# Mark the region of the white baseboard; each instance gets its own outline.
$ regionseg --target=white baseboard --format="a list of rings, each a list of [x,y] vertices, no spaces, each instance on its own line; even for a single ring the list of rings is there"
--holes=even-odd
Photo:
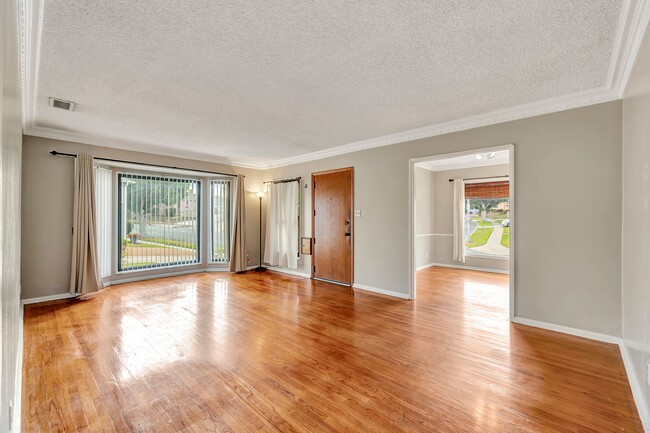
[[[109,285],[114,285],[126,283],[143,281],[147,280],[165,278],[169,277],[180,276],[198,273],[203,273],[207,271],[206,267],[199,269],[195,269],[182,271],[172,272],[160,274],[152,274],[136,276],[129,278],[119,279],[115,279],[109,282]]]
[[[409,294],[407,293],[398,292],[389,290],[355,283],[353,286],[353,289],[357,289],[394,297],[402,299],[411,299]]]
[[[513,317],[512,322],[520,324],[539,328],[562,333],[598,341],[614,344],[620,344],[620,338],[618,337],[608,335],[585,330],[534,320],[520,317]]]
[[[511,320],[516,323],[571,335],[618,345],[636,406],[645,431],[650,433],[650,413],[649,408],[650,402],[646,402],[643,395],[641,382],[638,379],[630,356],[627,347],[623,338],[608,335],[550,323],[518,317],[515,317]]]
[[[217,267],[208,267],[203,271],[208,272],[230,272],[229,268]]]
[[[65,293],[57,294],[39,297],[30,298],[24,299],[20,302],[24,305],[29,304],[39,303],[57,300],[67,299],[76,297],[77,295],[67,292]]]
[[[624,339],[620,338],[620,348],[625,368],[632,392],[633,396],[643,427],[646,432],[650,432],[650,401],[645,401],[642,389],[642,384],[637,375],[631,358],[628,351],[627,345]]]
[[[16,372],[14,393],[13,404],[14,404],[12,418],[12,426],[10,432],[21,432],[22,400],[22,373],[24,349],[24,305],[19,305],[19,318],[18,341],[16,365]]]
[[[311,275],[301,272],[288,269],[279,267],[272,266],[268,266],[268,268],[267,269],[275,272],[282,273],[299,277],[306,278],[311,278]]]
[[[505,274],[509,274],[509,271],[505,270],[492,269],[488,268],[475,267],[471,266],[442,263],[432,263],[431,266],[447,267],[449,268],[469,270],[486,272],[493,273]]]
[[[416,271],[420,271],[434,266],[437,266],[437,264],[433,263],[428,263],[430,264],[423,265],[416,268]]]

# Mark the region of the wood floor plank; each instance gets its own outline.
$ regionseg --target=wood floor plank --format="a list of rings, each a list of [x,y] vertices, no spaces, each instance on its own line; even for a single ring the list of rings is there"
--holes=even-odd
[[[582,432],[643,431],[617,346],[510,323],[508,317],[508,276],[434,267],[418,273],[418,300],[406,301],[349,289],[331,284],[274,273],[198,274],[113,286],[83,301],[73,300],[26,306],[24,335],[23,432],[363,432]]]

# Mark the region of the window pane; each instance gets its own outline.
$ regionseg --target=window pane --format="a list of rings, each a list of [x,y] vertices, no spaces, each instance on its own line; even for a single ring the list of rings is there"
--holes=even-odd
[[[103,278],[109,277],[111,273],[111,252],[112,230],[112,171],[103,168],[95,167],[96,178],[95,188],[96,190],[96,215],[97,237],[98,262],[99,266],[100,277]]]
[[[211,261],[217,263],[225,263],[229,262],[230,244],[231,195],[231,184],[230,180],[215,180],[211,182],[211,212],[212,254]]]
[[[124,173],[119,175],[119,189],[120,210],[119,233],[120,242],[118,270],[148,269],[169,266],[199,263],[199,245],[200,183],[197,179],[169,178]]]
[[[465,241],[466,253],[471,254],[477,254],[507,257],[509,256],[510,237],[509,198],[471,198],[466,200]]]

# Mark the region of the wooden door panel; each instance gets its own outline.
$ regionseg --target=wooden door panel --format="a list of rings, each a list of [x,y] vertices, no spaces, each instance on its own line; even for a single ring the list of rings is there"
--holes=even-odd
[[[313,235],[314,239],[313,250],[313,268],[312,273],[314,277],[352,285],[353,243],[353,169],[349,168],[328,172],[312,174],[313,195]]]

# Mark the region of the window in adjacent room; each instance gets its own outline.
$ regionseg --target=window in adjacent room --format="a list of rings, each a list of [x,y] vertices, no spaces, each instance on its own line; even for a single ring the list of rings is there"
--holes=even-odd
[[[510,222],[509,181],[489,181],[488,182],[470,183],[465,183],[465,241],[466,255],[483,255],[503,257],[509,257],[510,239]]]

